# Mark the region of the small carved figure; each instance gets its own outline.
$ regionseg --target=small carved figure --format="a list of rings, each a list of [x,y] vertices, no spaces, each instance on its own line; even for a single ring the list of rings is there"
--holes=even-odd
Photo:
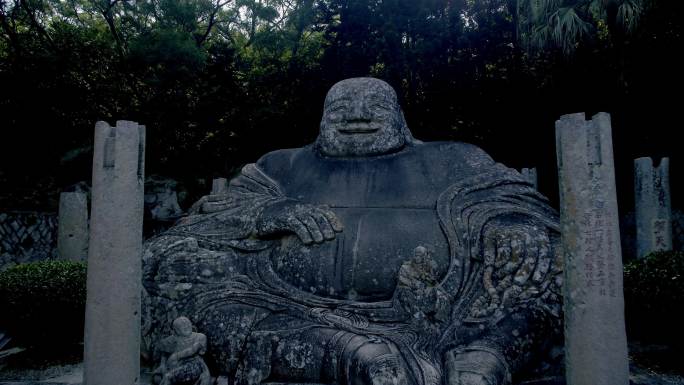
[[[439,278],[436,273],[436,263],[431,257],[427,249],[423,246],[419,246],[415,248],[413,258],[401,265],[398,276],[399,280],[398,285],[407,287],[415,290],[419,290],[436,285]]]
[[[159,381],[159,376],[161,376],[160,385],[188,384],[201,385],[209,385],[211,380],[208,368],[201,356],[205,354],[207,346],[207,339],[204,334],[193,332],[191,321],[185,317],[178,317],[173,323],[173,327],[174,335],[168,337],[162,341],[160,348],[162,355],[161,363],[154,373],[156,379]]]
[[[402,307],[411,317],[414,323],[419,323],[422,330],[431,331],[435,339],[441,328],[442,324],[447,320],[449,302],[448,295],[439,286],[439,278],[436,263],[425,246],[419,246],[415,248],[413,258],[403,263],[398,274],[397,294]]]

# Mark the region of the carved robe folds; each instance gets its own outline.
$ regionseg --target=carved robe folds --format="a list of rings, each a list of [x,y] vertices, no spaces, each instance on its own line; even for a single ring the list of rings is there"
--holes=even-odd
[[[556,250],[559,244],[557,216],[544,199],[520,174],[492,161],[481,149],[462,143],[422,143],[415,141],[396,152],[372,157],[352,158],[328,158],[320,155],[313,146],[273,152],[244,168],[225,194],[206,197],[196,205],[194,214],[181,221],[168,232],[147,242],[144,258],[144,340],[151,355],[173,319],[184,314],[208,337],[209,346],[206,358],[212,372],[227,374],[243,385],[265,382],[366,383],[393,382],[420,385],[459,383],[448,376],[450,371],[474,373],[489,384],[505,384],[542,349],[560,325],[560,268]],[[319,205],[333,212],[345,228],[331,239],[305,244],[291,232],[259,237],[258,222],[273,211],[299,204]],[[533,229],[549,239],[532,248],[528,246],[537,239],[528,235],[524,251],[512,239],[495,236],[513,228],[527,234]],[[424,275],[411,260],[418,245],[430,250]]]
[[[245,168],[223,193],[202,198],[190,215],[164,234],[148,242],[144,256],[144,339],[152,356],[172,319],[185,314],[208,339],[207,361],[214,374],[228,375],[236,384],[285,383],[320,383],[346,385],[507,385],[559,328],[558,218],[542,196],[516,172],[496,163],[477,147],[461,143],[422,143],[411,136],[392,86],[375,78],[354,78],[335,83],[326,96],[319,136],[314,144],[301,148],[271,152]]]

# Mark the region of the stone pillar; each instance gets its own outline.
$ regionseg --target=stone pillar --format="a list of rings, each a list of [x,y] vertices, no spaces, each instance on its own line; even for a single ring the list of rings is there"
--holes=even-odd
[[[624,315],[623,275],[611,131],[610,114],[600,112],[587,122],[583,113],[562,116],[556,123],[556,139],[560,197],[561,231],[564,256],[564,292],[566,375],[567,385],[628,385],[629,375]]]
[[[63,192],[60,194],[58,218],[58,256],[60,259],[77,261],[85,261],[87,257],[88,247],[88,216],[87,197],[85,193],[79,192]]]
[[[530,182],[536,190],[537,188],[538,190],[538,179],[537,172],[536,168],[522,168],[520,172],[524,178]]]
[[[213,180],[211,193],[212,195],[221,194],[227,192],[228,186],[228,180],[225,178],[217,178]]]
[[[634,160],[636,244],[638,258],[642,258],[653,251],[672,250],[672,219],[669,177],[669,158],[662,158],[660,165],[654,168],[652,159],[648,157],[643,157]]]
[[[140,372],[140,313],[142,233],[143,216],[145,127],[129,121],[118,121],[116,127],[110,127],[106,122],[97,122],[95,127],[90,238],[88,261],[87,296],[85,323],[84,371],[84,385],[138,385]]]

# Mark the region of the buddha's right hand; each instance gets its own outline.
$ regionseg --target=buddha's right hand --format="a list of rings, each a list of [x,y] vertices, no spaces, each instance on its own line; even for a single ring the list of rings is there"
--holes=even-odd
[[[304,244],[321,243],[327,240],[331,240],[335,238],[335,233],[343,231],[343,227],[341,222],[333,212],[326,206],[320,206],[302,203],[297,201],[289,200],[283,202],[279,202],[264,209],[257,220],[256,225],[257,236],[269,236],[281,233],[295,233]]]

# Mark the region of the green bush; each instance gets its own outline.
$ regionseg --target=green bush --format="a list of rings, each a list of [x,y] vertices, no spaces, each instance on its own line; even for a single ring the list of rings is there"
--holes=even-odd
[[[635,260],[625,265],[624,274],[624,283],[627,327],[630,338],[648,342],[674,344],[680,346],[684,345],[684,310],[684,252],[676,251],[652,253],[642,259]]]
[[[43,261],[18,265],[0,273],[0,309],[3,315],[0,319],[1,326],[22,343],[29,345],[51,345],[57,343],[69,343],[81,341],[83,335],[84,315],[86,292],[86,263],[63,261]]]

